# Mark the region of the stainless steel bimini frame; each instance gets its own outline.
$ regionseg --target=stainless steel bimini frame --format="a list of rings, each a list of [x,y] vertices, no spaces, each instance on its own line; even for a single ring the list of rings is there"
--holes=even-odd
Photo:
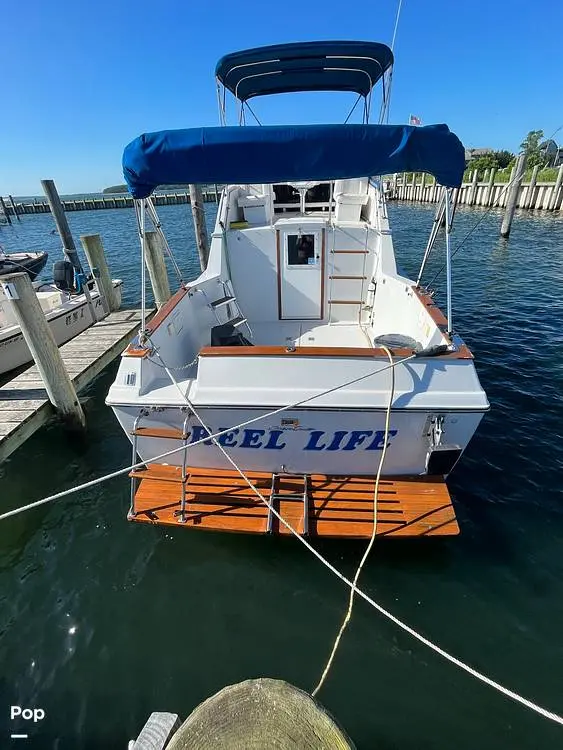
[[[326,59],[349,61],[355,59],[369,60],[379,66],[381,70],[382,92],[382,102],[379,123],[383,123],[388,114],[390,98],[390,85],[392,78],[392,66],[384,71],[379,61],[371,57],[356,58],[349,56],[329,55]],[[373,95],[374,82],[370,75],[364,69],[343,64],[343,67],[328,67],[322,69],[328,71],[347,71],[359,73],[366,76],[369,86],[369,91],[367,95],[359,94],[357,99],[347,116],[345,122],[347,122],[357,105],[360,99],[364,100],[362,123],[369,124]],[[259,125],[262,124],[245,99],[241,99],[238,94],[238,89],[241,83],[250,79],[281,74],[283,70],[275,71],[250,72],[239,80],[235,88],[234,97],[238,103],[238,125],[246,125],[245,108],[249,110]],[[217,95],[220,123],[223,127],[227,125],[226,102],[226,95],[227,87],[216,77]],[[266,63],[275,63],[281,61],[275,59],[266,61],[263,60],[241,64],[232,68],[234,70],[245,67],[249,68]]]

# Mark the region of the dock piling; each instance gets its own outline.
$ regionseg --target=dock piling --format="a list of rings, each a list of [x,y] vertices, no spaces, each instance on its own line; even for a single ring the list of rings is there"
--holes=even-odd
[[[533,208],[533,203],[534,193],[537,180],[537,176],[541,165],[537,165],[533,168],[532,172],[529,184],[528,184],[524,206],[526,208]]]
[[[9,194],[8,197],[13,213],[18,222],[22,221],[21,220],[18,213],[16,205],[13,198],[11,194]]]
[[[92,273],[96,279],[103,301],[106,313],[110,313],[120,308],[107,263],[103,246],[100,235],[94,234],[80,236],[80,240],[89,263]]]
[[[194,222],[194,227],[196,238],[196,242],[202,271],[206,270],[209,254],[209,248],[205,218],[204,207],[204,203],[202,189],[200,185],[190,184],[189,187],[191,208]]]
[[[214,748],[228,748],[232,750],[246,750],[250,748],[298,748],[302,750],[353,750],[354,745],[321,704],[302,690],[284,681],[268,678],[258,678],[227,686],[198,706],[175,733],[167,746],[167,750],[210,750]]]
[[[56,227],[62,242],[64,252],[72,264],[74,268],[79,274],[83,274],[82,266],[79,258],[71,231],[66,217],[64,208],[53,180],[50,179],[40,180],[50,208],[55,221]],[[92,324],[96,322],[96,317],[88,286],[84,284],[84,291],[91,317]]]
[[[520,189],[521,182],[524,175],[526,164],[526,154],[519,154],[513,174],[513,178],[507,196],[505,212],[500,231],[501,237],[506,238],[509,236]]]
[[[477,192],[478,186],[478,171],[476,168],[473,172],[472,176],[470,192],[468,203],[471,206],[475,205],[476,201]]]
[[[485,206],[491,206],[493,202],[494,194],[494,185],[497,168],[493,167],[490,172],[484,203]]]
[[[62,242],[64,251],[69,257],[74,266],[77,270],[81,270],[80,266],[80,262],[77,257],[76,248],[73,237],[68,224],[63,206],[53,179],[40,180],[44,191],[60,237]]]
[[[549,204],[548,208],[551,210],[555,210],[556,205],[559,191],[563,182],[563,164],[560,164],[558,173],[556,181],[551,195]]]
[[[12,224],[11,218],[9,213],[8,212],[7,208],[2,196],[0,196],[0,207],[2,215],[4,216],[8,224]]]
[[[162,241],[160,235],[155,231],[148,231],[145,233],[146,243],[146,257],[145,259],[151,283],[156,304],[159,310],[171,296],[169,281],[164,257]]]
[[[55,340],[28,275],[24,272],[5,275],[0,283],[7,298],[11,300],[16,318],[22,333],[40,373],[49,399],[59,414],[70,427],[80,429],[85,428],[85,416]]]

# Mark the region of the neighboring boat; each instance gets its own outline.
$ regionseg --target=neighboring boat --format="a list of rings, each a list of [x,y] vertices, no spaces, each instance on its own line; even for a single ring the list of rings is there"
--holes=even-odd
[[[31,252],[6,253],[0,248],[0,276],[12,273],[23,271],[27,272],[33,282],[46,265],[48,257],[48,253],[44,251]]]
[[[84,292],[76,292],[73,287],[73,276],[72,265],[67,261],[60,261],[56,265],[60,273],[57,283],[34,282],[33,286],[57,344],[61,345],[73,338],[91,325],[108,315],[94,279],[88,282],[95,319],[93,320],[89,305]],[[31,362],[32,357],[14,314],[11,302],[0,284],[0,375]],[[121,297],[122,282],[114,279],[114,286]],[[63,273],[66,268],[66,281]]]
[[[281,92],[327,90],[353,91],[365,99],[363,124],[208,128],[147,134],[132,142],[124,152],[124,173],[135,202],[142,236],[147,214],[159,229],[150,195],[157,185],[172,183],[224,183],[206,270],[195,280],[182,286],[126,350],[107,400],[146,467],[133,472],[131,519],[235,531],[288,532],[257,496],[261,493],[299,533],[355,537],[370,536],[376,519],[378,533],[400,535],[455,534],[458,529],[445,481],[490,406],[477,376],[471,352],[452,328],[450,231],[454,190],[461,182],[465,164],[463,146],[445,125],[422,127],[367,124],[373,85],[384,77],[384,116],[388,99],[391,49],[374,43],[318,42],[261,48],[225,56],[216,67],[223,123],[226,88],[238,98],[243,123],[250,97]],[[446,221],[447,317],[442,314],[427,291],[398,271],[382,186],[375,176],[406,171],[427,171],[444,187],[441,211]],[[424,265],[442,221],[438,216],[424,256]],[[383,479],[376,490],[375,477],[384,454]],[[385,419],[391,398],[390,425]]]

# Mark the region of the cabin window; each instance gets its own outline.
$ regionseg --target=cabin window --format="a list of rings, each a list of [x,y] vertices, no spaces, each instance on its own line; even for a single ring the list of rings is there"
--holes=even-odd
[[[299,265],[315,265],[315,234],[287,235],[287,249],[288,265],[294,266]]]

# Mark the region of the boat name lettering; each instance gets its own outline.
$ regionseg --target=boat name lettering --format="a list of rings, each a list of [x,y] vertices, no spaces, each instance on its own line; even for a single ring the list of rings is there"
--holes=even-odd
[[[359,449],[370,451],[378,451],[383,449],[385,430],[354,430],[350,431],[340,430],[329,432],[318,430],[311,430],[308,434],[302,449],[306,451],[353,451]],[[226,428],[222,428],[218,431],[223,433],[217,439],[220,445],[224,447],[231,447],[272,450],[281,450],[285,448],[288,435],[286,430],[276,429],[236,428],[223,432]],[[199,425],[192,427],[190,445],[210,436],[209,432]],[[388,447],[393,437],[397,436],[397,430],[389,430],[389,436]],[[212,440],[204,440],[204,445],[212,445]]]

